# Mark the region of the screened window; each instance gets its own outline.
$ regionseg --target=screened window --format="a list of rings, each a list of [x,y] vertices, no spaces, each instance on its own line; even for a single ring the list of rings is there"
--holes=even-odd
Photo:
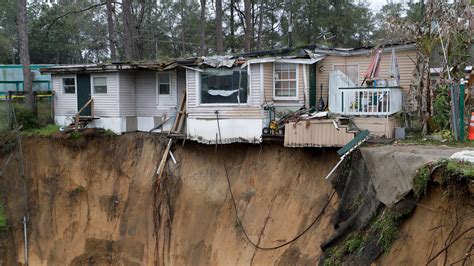
[[[232,69],[224,68],[213,68],[205,69],[201,74],[201,103],[246,103],[247,99],[248,89],[247,70],[237,67]]]
[[[169,95],[170,93],[170,79],[171,81],[170,74],[168,73],[159,73],[158,76],[158,87],[159,95]]]
[[[275,87],[274,96],[279,97],[286,98],[284,97],[292,98],[297,96],[297,64],[283,63],[275,63]]]
[[[71,77],[69,78],[64,78],[63,77],[62,82],[64,93],[69,94],[74,94],[76,89],[75,80],[75,78]]]
[[[105,77],[94,77],[93,79],[93,83],[94,93],[100,94],[101,93],[107,93],[107,78]]]
[[[334,70],[338,70],[345,74],[353,83],[358,84],[358,78],[359,72],[358,65],[334,65]]]

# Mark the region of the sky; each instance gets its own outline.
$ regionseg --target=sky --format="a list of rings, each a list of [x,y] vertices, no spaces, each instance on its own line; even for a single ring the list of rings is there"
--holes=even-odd
[[[369,0],[370,4],[370,8],[375,12],[379,11],[382,6],[388,1],[384,0]]]

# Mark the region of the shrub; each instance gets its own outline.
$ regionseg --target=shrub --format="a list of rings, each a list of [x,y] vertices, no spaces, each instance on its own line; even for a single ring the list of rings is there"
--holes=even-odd
[[[33,112],[25,106],[21,105],[17,105],[16,104],[15,109],[16,118],[18,125],[22,125],[24,127],[21,129],[26,130],[31,129],[39,127],[39,123],[38,119],[34,116]]]
[[[434,113],[433,117],[433,121],[436,125],[436,129],[442,130],[448,128],[449,124],[450,112],[450,98],[448,93],[448,89],[447,85],[442,85],[437,87],[436,94],[435,98],[433,102],[433,109]]]

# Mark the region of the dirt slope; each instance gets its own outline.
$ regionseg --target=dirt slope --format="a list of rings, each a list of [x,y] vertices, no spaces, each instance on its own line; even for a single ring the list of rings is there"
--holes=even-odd
[[[337,159],[334,150],[320,151],[297,149],[285,149],[278,145],[227,145],[224,150],[188,142],[182,147],[177,144],[174,153],[180,163],[177,167],[170,163],[156,199],[153,178],[164,144],[149,136],[132,134],[110,139],[105,137],[81,141],[74,145],[67,140],[31,138],[24,141],[28,190],[28,205],[31,219],[29,233],[30,265],[154,265],[209,265],[316,264],[320,251],[319,244],[333,231],[329,218],[337,202],[336,195],[323,216],[307,234],[293,244],[275,251],[259,251],[247,244],[237,225],[227,188],[222,158],[226,159],[242,220],[251,238],[266,246],[272,246],[288,240],[304,229],[318,213],[332,190],[323,178]],[[23,241],[20,220],[23,216],[22,183],[18,173],[18,161],[13,161],[0,181],[8,208],[13,247],[7,256],[13,261],[23,262]],[[154,205],[160,211],[155,216]]]
[[[472,265],[473,258],[465,260],[466,254],[474,252],[474,230],[471,230],[464,234],[463,233],[474,225],[474,199],[470,198],[461,199],[443,196],[445,190],[438,187],[433,187],[428,194],[418,205],[413,215],[402,223],[401,232],[400,236],[391,247],[390,252],[380,257],[377,262],[378,265],[424,265],[440,251],[446,246],[449,246],[446,252],[441,253],[437,258],[432,261],[429,265],[459,265]],[[458,241],[452,241],[461,236]],[[452,242],[452,246],[447,244]]]

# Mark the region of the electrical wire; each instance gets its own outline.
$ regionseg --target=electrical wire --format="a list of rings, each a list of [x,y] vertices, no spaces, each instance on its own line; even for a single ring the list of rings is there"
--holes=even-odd
[[[308,231],[313,227],[315,223],[319,220],[332,199],[336,191],[333,189],[323,207],[318,214],[308,226],[294,237],[290,240],[282,244],[274,246],[267,247],[261,246],[257,243],[253,242],[246,231],[240,218],[238,212],[237,204],[233,193],[226,161],[224,156],[222,156],[224,167],[228,188],[230,194],[235,215],[240,228],[246,239],[248,243],[257,249],[264,250],[273,250],[281,248],[290,244],[294,242],[304,235]],[[220,125],[219,120],[219,116],[218,111],[216,111],[217,123],[218,128],[219,140],[222,149],[222,141]]]

